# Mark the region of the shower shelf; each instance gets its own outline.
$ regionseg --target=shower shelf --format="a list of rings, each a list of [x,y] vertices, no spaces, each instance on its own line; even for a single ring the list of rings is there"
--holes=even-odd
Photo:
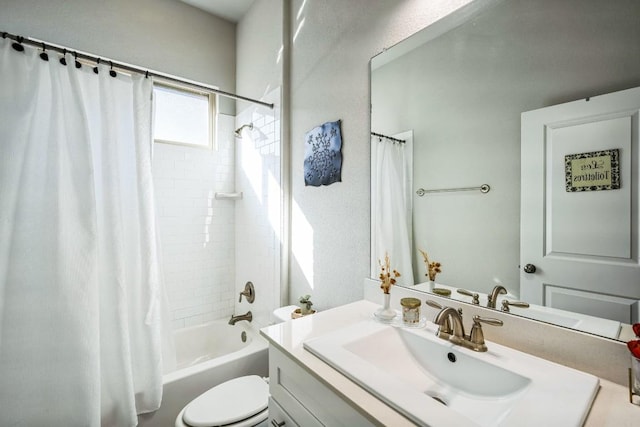
[[[238,200],[243,198],[243,192],[216,192],[214,196],[215,196],[215,199],[222,200]]]

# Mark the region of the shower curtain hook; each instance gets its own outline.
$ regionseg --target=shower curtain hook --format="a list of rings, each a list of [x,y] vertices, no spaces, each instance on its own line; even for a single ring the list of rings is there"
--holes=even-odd
[[[66,66],[67,65],[66,58],[67,50],[65,47],[63,50],[62,56],[59,61],[62,65]]]
[[[94,73],[97,74],[99,73],[99,71],[98,67],[100,63],[101,59],[99,58],[97,58],[96,65],[93,69]]]
[[[41,54],[39,55],[42,60],[47,61],[49,60],[48,54],[46,52],[46,45],[43,41],[42,43],[42,48],[43,50]]]
[[[113,63],[114,62],[110,61],[110,71],[109,73],[111,77],[115,78],[117,75],[116,71],[113,70]]]
[[[22,36],[17,36],[17,42],[12,43],[12,47],[15,48],[13,49],[19,52],[23,52],[24,51],[24,47],[22,44],[22,43],[24,39]]]
[[[78,56],[77,52],[74,51],[75,67],[78,69],[82,67],[82,65],[78,60]]]

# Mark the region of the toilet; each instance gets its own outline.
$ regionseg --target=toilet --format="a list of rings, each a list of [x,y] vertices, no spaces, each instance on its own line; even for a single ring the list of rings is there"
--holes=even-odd
[[[175,427],[266,427],[268,422],[268,403],[269,393],[268,380],[256,375],[249,375],[229,380],[210,389],[193,400],[182,409],[175,421]],[[275,324],[291,319],[291,314],[298,306],[292,305],[274,310],[272,318]]]

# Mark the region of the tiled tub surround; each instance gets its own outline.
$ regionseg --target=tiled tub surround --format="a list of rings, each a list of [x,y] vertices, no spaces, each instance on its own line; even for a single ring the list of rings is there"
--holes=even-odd
[[[235,255],[235,314],[243,314],[250,310],[253,314],[253,323],[263,327],[270,322],[273,309],[280,306],[280,268],[281,252],[280,248],[282,235],[281,222],[281,209],[282,197],[280,164],[281,160],[280,103],[280,88],[276,88],[262,98],[266,101],[274,103],[276,108],[272,109],[257,105],[251,105],[237,112],[235,128],[253,122],[253,130],[245,129],[242,138],[236,138],[235,144],[236,156],[236,185],[238,190],[243,192],[243,200],[235,203],[236,238]],[[245,297],[239,304],[237,296],[249,280],[255,285],[256,298],[253,304],[247,303]]]
[[[233,200],[215,200],[215,192],[235,192],[234,145],[234,116],[218,115],[217,143],[213,150],[161,143],[154,144],[153,170],[160,243],[166,293],[174,329],[191,326],[231,315],[237,298],[234,287],[235,259],[235,206]]]

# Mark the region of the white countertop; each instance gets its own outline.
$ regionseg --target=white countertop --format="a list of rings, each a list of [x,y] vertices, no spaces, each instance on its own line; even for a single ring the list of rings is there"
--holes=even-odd
[[[359,321],[373,319],[372,314],[380,305],[363,300],[309,316],[263,328],[260,333],[273,345],[287,354],[310,373],[317,378],[370,419],[375,420],[382,425],[405,426],[413,426],[413,423],[353,382],[303,348],[303,342],[311,338],[317,337]],[[633,405],[628,402],[628,388],[601,378],[600,388],[584,427],[627,427],[637,426],[640,418],[640,406]],[[434,420],[433,426],[446,426],[446,420]]]

